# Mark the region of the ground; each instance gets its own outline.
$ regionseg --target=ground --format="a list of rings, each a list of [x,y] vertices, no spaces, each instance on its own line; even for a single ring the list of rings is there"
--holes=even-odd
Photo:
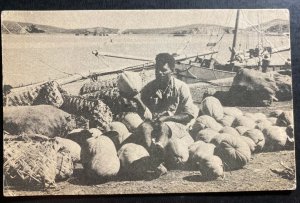
[[[199,171],[169,171],[167,174],[156,179],[131,181],[127,180],[121,180],[117,178],[104,183],[90,184],[86,182],[85,178],[81,175],[83,171],[81,165],[77,165],[73,176],[66,181],[57,183],[56,189],[50,189],[43,191],[30,191],[22,189],[10,187],[4,182],[4,196],[25,196],[48,195],[59,195],[114,194],[157,193],[186,193],[209,192],[244,191],[279,190],[291,190],[295,189],[296,185],[295,179],[289,180],[271,170],[282,170],[285,168],[280,164],[282,163],[286,166],[291,167],[295,167],[295,154],[293,150],[287,151],[273,152],[254,154],[250,162],[242,169],[225,173],[225,177],[214,180],[204,180],[201,176]],[[270,107],[259,107],[255,108],[247,107],[239,107],[246,112],[261,112],[266,114],[275,109],[290,110],[292,102],[276,102]]]

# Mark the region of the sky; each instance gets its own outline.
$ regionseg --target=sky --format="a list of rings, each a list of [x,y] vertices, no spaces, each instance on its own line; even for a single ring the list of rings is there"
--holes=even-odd
[[[221,10],[195,9],[191,10],[185,9],[181,10],[108,10],[62,11],[3,11],[1,14],[1,19],[22,22],[26,22],[38,24],[49,25],[58,27],[71,29],[78,28],[105,27],[122,29],[143,28],[151,28],[170,27],[194,24],[214,24],[234,27],[237,9],[227,10]],[[243,28],[276,19],[282,19],[289,20],[289,13],[287,9],[262,9],[258,10],[254,9],[249,9],[245,10],[241,10],[239,27]]]

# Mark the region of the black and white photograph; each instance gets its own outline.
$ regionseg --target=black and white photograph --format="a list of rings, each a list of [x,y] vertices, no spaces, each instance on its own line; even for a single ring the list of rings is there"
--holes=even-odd
[[[155,10],[59,10],[27,11],[7,10],[1,12],[3,123],[3,196],[92,195],[190,193],[296,190],[296,178],[292,77],[290,30],[290,15],[288,9],[159,9]]]

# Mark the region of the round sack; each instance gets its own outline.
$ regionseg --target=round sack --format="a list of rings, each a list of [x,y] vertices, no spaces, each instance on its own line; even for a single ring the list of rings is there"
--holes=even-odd
[[[210,96],[208,97],[207,97],[201,102],[200,107],[200,111],[202,114],[203,115],[207,115],[212,117],[217,120],[218,120],[222,119],[224,115],[223,108],[222,104],[220,102],[217,98]]]
[[[256,127],[254,128],[261,130],[261,131],[266,128],[270,126],[272,126],[272,122],[267,119],[263,119],[261,120],[257,120],[256,123]]]
[[[232,125],[232,127],[243,126],[247,127],[251,129],[254,129],[256,125],[255,121],[249,117],[243,116],[239,116],[238,118],[237,116]]]
[[[219,131],[220,131],[223,126],[217,122],[214,118],[207,115],[202,115],[197,118],[193,126],[191,131],[192,135],[194,135],[200,131],[206,128],[210,128],[218,132]]]
[[[249,128],[245,126],[238,126],[234,128],[241,134],[239,135],[243,135],[248,129],[249,131]]]
[[[281,113],[282,115],[283,111],[281,110],[276,110],[271,112],[270,111],[269,117],[273,117],[278,118]]]
[[[63,137],[67,135],[70,131],[76,128],[75,118],[69,114],[53,106],[47,105],[39,105],[35,106],[21,106],[3,107],[3,129],[9,133],[17,135],[22,133],[27,134],[39,134],[44,135],[51,138],[58,136]]]
[[[199,164],[199,169],[201,173],[202,177],[208,180],[212,180],[217,178],[220,177],[224,177],[224,173],[222,160],[217,156],[206,156]]]
[[[127,128],[123,123],[114,121],[115,122],[112,122],[110,126],[111,130],[111,131],[115,131],[119,134],[117,135],[118,143],[119,145],[131,135],[131,132],[130,134]]]
[[[243,136],[248,137],[252,139],[256,145],[256,150],[254,151],[258,152],[256,151],[261,151],[263,148],[265,144],[265,138],[263,134],[260,130],[256,129],[251,129],[247,131],[243,134]]]
[[[292,124],[294,123],[293,118],[293,111],[284,111],[284,112],[280,114],[277,120],[277,125],[280,126],[287,127],[287,126]]]
[[[270,117],[266,119],[272,123],[272,125],[276,125],[277,121],[277,117]]]
[[[96,137],[92,137],[86,140],[85,144],[82,146],[81,155],[81,161],[85,170],[87,177],[93,180],[103,179],[104,178],[108,178],[114,176],[119,172],[120,166],[120,161],[117,155],[116,149],[111,139],[105,136],[98,136]]]
[[[223,133],[230,134],[234,136],[240,136],[239,132],[235,129],[231,127],[226,126],[222,128],[219,132],[219,133]]]
[[[224,113],[226,115],[235,117],[242,116],[243,116],[243,112],[239,109],[235,107],[223,107]]]
[[[286,143],[288,137],[284,128],[276,126],[271,126],[269,127],[264,129],[263,132],[265,139],[265,150],[268,151],[275,151],[282,150],[284,147]]]
[[[233,121],[234,123],[235,117],[234,116],[228,115],[224,115],[224,116],[220,121],[219,119],[219,123],[223,125],[224,126],[230,126],[228,127],[232,126]]]
[[[184,165],[188,160],[189,156],[189,152],[188,147],[181,139],[175,138],[170,138],[167,145],[165,148],[165,163],[167,168],[172,169],[179,169],[183,167]]]
[[[195,141],[201,140],[207,143],[209,143],[213,137],[214,137],[219,134],[219,133],[215,131],[210,128],[206,128],[198,132],[195,136]]]
[[[252,139],[248,137],[244,136],[241,136],[241,137],[248,145],[250,149],[251,153],[254,153],[256,149],[257,146],[256,145]]]
[[[198,141],[189,146],[189,165],[191,169],[198,169],[199,165],[200,162],[207,157],[213,156],[215,147],[215,145],[201,141]]]
[[[240,169],[244,166],[249,162],[251,157],[251,153],[250,149],[248,145],[242,138],[238,137],[229,136],[229,137],[224,138],[220,144],[216,146],[215,151],[215,155],[219,156],[222,160],[225,166],[226,171],[227,170],[233,170]]]
[[[80,160],[81,149],[80,145],[73,141],[72,140],[59,137],[56,137],[55,139],[58,144],[60,148],[61,149],[67,151],[71,157],[71,160],[74,162],[79,162]]]
[[[127,112],[129,113],[126,113],[121,121],[127,128],[130,132],[134,132],[135,129],[142,123],[143,123],[143,121],[140,116],[136,113],[132,112]]]
[[[223,140],[224,139],[227,137],[236,137],[230,134],[224,133],[220,133],[218,134],[214,137],[212,138],[210,143],[215,144],[213,145],[218,146]]]
[[[129,174],[134,177],[140,177],[146,172],[149,167],[150,159],[149,153],[148,152],[143,146],[132,143],[127,143],[120,148],[118,152],[118,156],[120,160],[121,164],[121,170],[126,173]]]

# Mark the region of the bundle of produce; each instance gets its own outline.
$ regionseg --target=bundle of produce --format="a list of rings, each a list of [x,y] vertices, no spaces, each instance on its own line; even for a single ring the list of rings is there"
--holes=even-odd
[[[273,77],[267,73],[262,73],[258,71],[249,69],[241,69],[235,76],[231,87],[228,93],[230,99],[230,104],[234,106],[269,106],[275,98],[276,92],[278,88]]]
[[[267,120],[270,121],[272,125],[276,125],[277,123],[277,119],[279,118],[275,117],[268,117]]]
[[[150,156],[148,152],[143,146],[132,143],[129,143],[124,145],[119,149],[118,154],[121,164],[121,168],[122,172],[126,174],[126,177],[129,177],[130,179],[135,178],[143,178],[143,177],[147,171],[148,170],[149,170],[151,166],[150,165],[151,161],[150,160]]]
[[[3,129],[11,134],[15,134],[17,135],[22,133],[29,134],[40,134],[45,135],[49,137],[54,137],[58,136],[63,137],[67,135],[70,131],[76,128],[75,118],[69,114],[53,106],[47,105],[39,105],[35,106],[26,106],[8,107],[4,107],[3,110],[4,115],[3,120]]]
[[[166,124],[168,127],[171,134],[167,136],[174,138],[177,138],[181,140],[183,142],[188,146],[194,143],[194,139],[191,136],[187,130],[185,125],[179,123],[173,122],[165,122],[162,124]],[[166,132],[161,132],[164,133]]]
[[[126,98],[120,95],[120,90],[116,87],[109,89],[105,89],[90,93],[89,93],[82,95],[84,98],[91,99],[95,99],[103,101],[105,104],[109,106],[115,118],[117,119],[121,116],[123,112],[137,112],[138,108],[136,102],[131,99]]]
[[[220,124],[213,118],[207,115],[202,115],[197,118],[192,128],[191,133],[193,135],[194,135],[200,131],[206,128],[210,128],[218,132],[219,131],[221,130],[223,126]]]
[[[22,88],[16,89],[17,90],[12,89],[12,90],[9,94],[5,95],[5,97],[3,101],[4,106],[27,106],[34,105],[47,104],[59,107],[63,104],[63,98],[61,93],[61,89],[58,84],[58,83],[54,81],[50,81],[39,85],[34,85]]]
[[[196,141],[201,140],[207,143],[211,142],[212,138],[218,135],[219,133],[209,128],[204,128],[206,129],[201,130],[195,135],[194,140]]]
[[[223,133],[230,134],[234,136],[240,136],[239,132],[235,129],[235,128],[226,126],[222,128],[219,132],[219,133]]]
[[[244,134],[243,132],[243,136],[251,138],[254,142],[256,146],[255,148],[255,152],[261,151],[263,148],[265,144],[265,139],[264,135],[260,130],[256,129],[249,129],[251,130],[247,130]]]
[[[281,110],[273,110],[275,111],[271,111],[269,114],[269,117],[274,117],[278,118],[281,113],[282,115],[283,111]]]
[[[271,126],[269,127],[264,129],[263,132],[265,139],[265,145],[264,150],[267,151],[274,151],[283,150],[286,144],[288,137],[285,128],[280,127],[276,126]]]
[[[222,160],[225,166],[226,171],[227,170],[233,170],[240,169],[244,166],[249,162],[251,157],[251,153],[250,149],[248,145],[241,137],[231,136],[227,136],[222,140],[220,144],[216,146],[215,151],[215,155],[219,156]]]
[[[90,121],[89,122],[90,127],[95,127],[99,128],[104,131],[105,131],[109,130],[109,126],[112,121],[112,113],[109,107],[101,101],[100,100],[96,100],[86,99],[80,96],[64,95],[64,102],[62,106],[61,105],[61,109],[67,112],[78,116],[82,116]]]
[[[208,97],[207,97],[201,102],[200,107],[200,114],[205,115],[211,116],[212,117],[217,120],[221,120],[223,117],[224,116],[223,107],[219,100],[217,98],[210,96]]]
[[[65,138],[69,139],[75,142],[81,146],[85,143],[87,139],[93,137],[102,135],[102,132],[99,130],[95,128],[92,128],[87,130],[85,129],[75,129],[71,131],[71,132],[67,134]]]
[[[45,139],[42,141],[37,141],[33,139],[28,139],[22,140],[21,137],[16,136],[17,140],[12,140],[4,141],[4,159],[3,170],[5,178],[10,184],[18,186],[23,186],[27,188],[32,187],[44,189],[43,188],[55,187],[55,182],[57,163],[57,148],[55,144],[54,140]],[[30,136],[26,136],[27,138]]]
[[[120,161],[117,155],[116,149],[111,139],[105,136],[95,136],[97,137],[92,137],[86,140],[86,141],[81,148],[81,161],[83,165],[86,174],[89,179],[94,180],[101,180],[115,176],[119,172],[120,166]]]

